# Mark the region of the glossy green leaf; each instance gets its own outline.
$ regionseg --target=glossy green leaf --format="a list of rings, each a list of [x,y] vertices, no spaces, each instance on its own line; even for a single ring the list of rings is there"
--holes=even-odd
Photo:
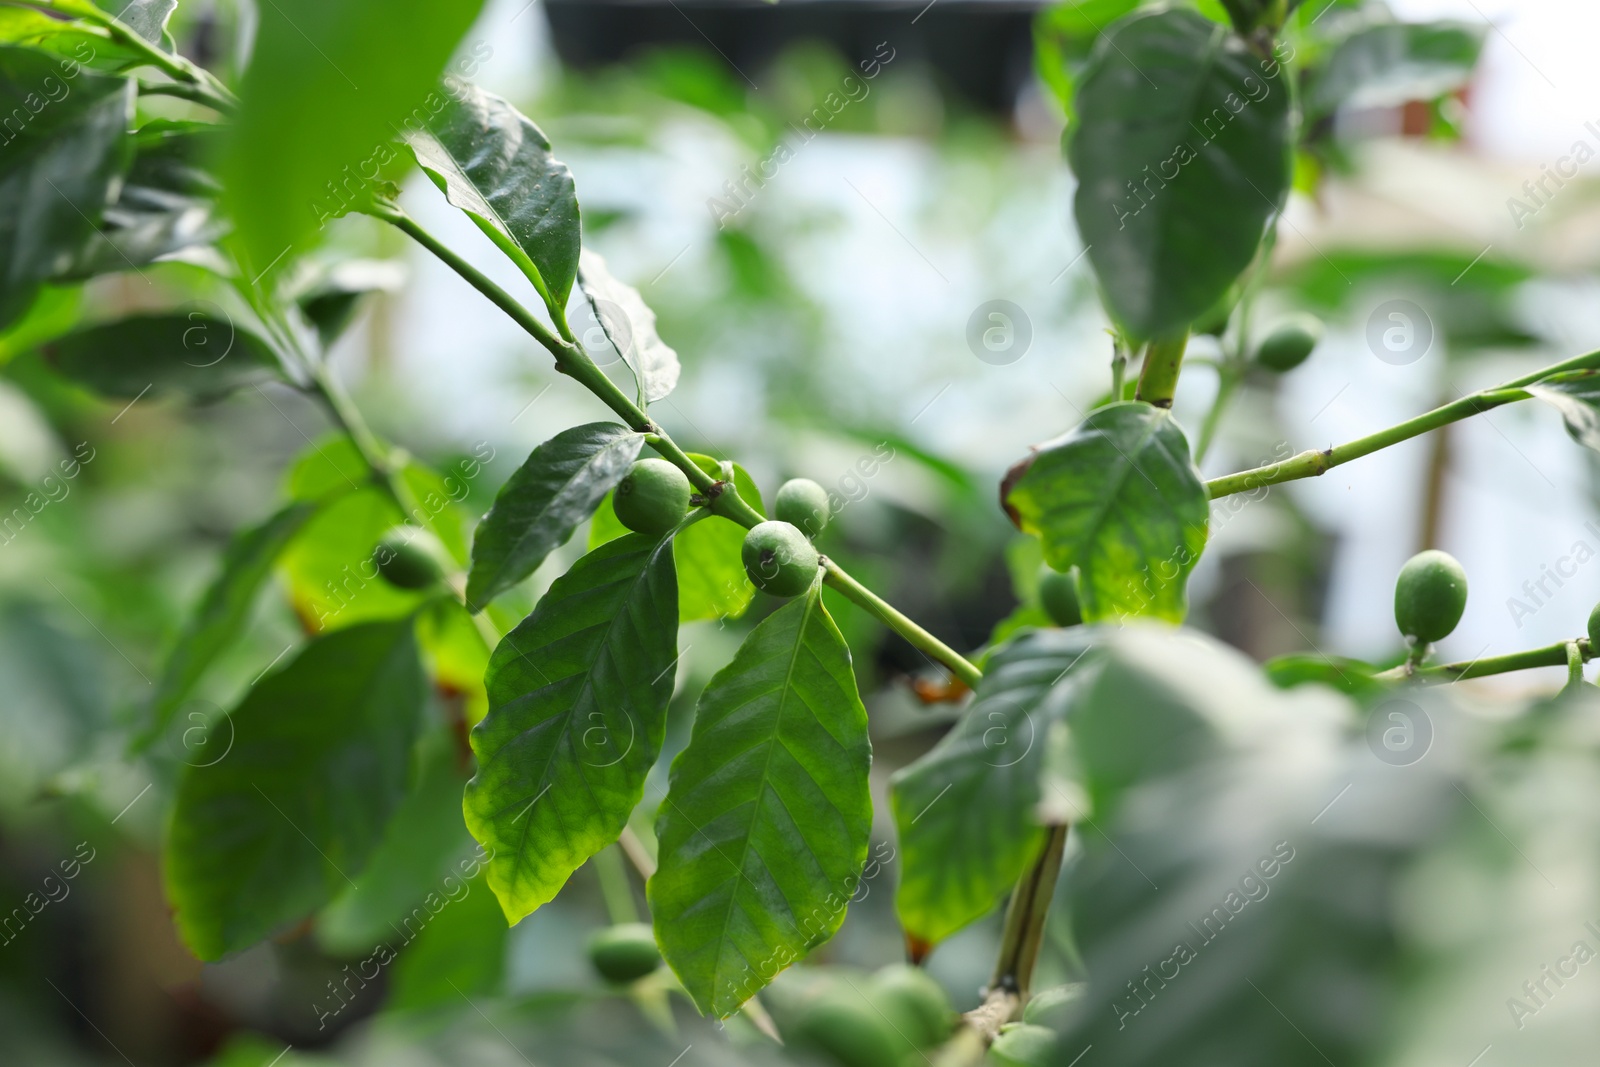
[[[86,71],[74,61],[23,47],[0,46],[0,113],[9,117],[0,135],[0,328],[24,313],[40,283],[66,269],[90,235],[131,155],[127,129],[132,116],[134,93],[131,82]]]
[[[50,364],[60,373],[108,397],[130,399],[150,394],[180,394],[203,400],[220,396],[238,388],[270,380],[278,375],[278,362],[267,342],[257,334],[230,321],[197,311],[139,315],[83,328],[49,343],[45,350]]]
[[[1075,78],[1104,29],[1136,8],[1139,0],[1070,0],[1043,8],[1034,19],[1033,34],[1035,71],[1069,117],[1074,113],[1073,99]]]
[[[934,945],[992,910],[1037,854],[1045,834],[1035,812],[1040,803],[1041,762],[1051,725],[1060,718],[1094,664],[1093,639],[1080,628],[1026,633],[991,657],[971,708],[934,749],[893,776],[890,795],[903,861],[895,905],[908,936]]]
[[[541,130],[502,98],[465,83],[454,84],[447,104],[425,131],[407,138],[420,164],[453,205],[467,213],[485,234],[523,271],[549,306],[560,311],[565,307],[578,268],[581,240],[579,207],[570,170],[552,156],[550,143]]]
[[[673,762],[668,793],[658,812],[659,867],[647,886],[656,935],[666,959],[704,1014],[730,1016],[778,971],[833,935],[842,922],[867,856],[872,810],[868,782],[871,754],[866,713],[858,694],[848,646],[822,605],[820,581],[761,622],[701,695],[689,745]]]
[[[1023,530],[1041,537],[1046,561],[1059,572],[1078,566],[1081,607],[1085,622],[1147,615],[1181,623],[1187,610],[1186,580],[1206,545],[1210,501],[1203,481],[1191,460],[1186,439],[1168,411],[1138,402],[1121,402],[1097,409],[1074,431],[1038,447],[1020,478],[1008,488],[1006,503]]]
[[[579,258],[579,284],[607,341],[633,372],[642,406],[666,397],[676,387],[681,371],[677,353],[660,338],[656,328],[656,316],[636,289],[614,278],[601,255],[584,249]]]
[[[166,661],[149,705],[147,725],[141,735],[140,744],[147,743],[163,730],[214,660],[237,638],[247,622],[261,587],[267,580],[279,555],[318,510],[318,504],[294,501],[259,524],[237,534],[223,558],[221,568],[188,621]]]
[[[316,0],[275,0],[261,5],[253,55],[239,90],[241,104],[220,163],[226,205],[235,223],[245,264],[253,276],[285,264],[290,248],[304,245],[319,226],[379,193],[385,170],[401,157],[397,133],[418,126],[445,98],[435,85],[451,54],[480,11],[483,0],[393,0],[381,7]]]
[[[1396,23],[1368,26],[1344,38],[1314,73],[1305,96],[1306,110],[1315,118],[1331,115],[1341,107],[1364,108],[1395,107],[1414,100],[1432,100],[1466,86],[1478,59],[1487,27],[1448,22],[1410,24]]]
[[[1068,157],[1079,182],[1073,211],[1112,318],[1136,341],[1175,335],[1211,308],[1254,258],[1269,219],[1279,210],[1289,188],[1291,127],[1290,89],[1280,65],[1257,59],[1237,36],[1188,9],[1161,9],[1132,15],[1109,28],[1082,76],[1076,100],[1079,119],[1068,144]]]
[[[466,893],[466,883],[479,864],[471,858],[474,848],[461,817],[459,800],[468,777],[455,731],[441,723],[430,730],[415,746],[415,779],[369,858],[366,868],[317,916],[316,939],[331,954],[345,956],[359,955],[378,945],[416,937],[446,903]],[[503,929],[504,923],[496,911],[496,920]],[[480,887],[485,898],[492,895]]]
[[[593,514],[608,492],[625,476],[642,448],[644,435],[614,423],[591,423],[565,430],[534,449],[525,463],[506,481],[474,535],[466,598],[472,610],[481,610],[492,599],[530,576],[551,552],[569,539],[574,529]]]
[[[592,550],[554,583],[530,615],[500,642],[491,659],[487,679],[491,711],[471,734],[479,769],[466,790],[465,815],[472,836],[493,852],[488,879],[509,920],[516,922],[550,900],[589,857],[616,840],[642,795],[646,775],[660,753],[677,660],[677,594],[670,540],[631,534]]]
[[[219,186],[202,165],[219,140],[218,126],[160,121],[146,124],[133,137],[135,157],[113,203],[107,205],[96,231],[62,276],[73,278],[140,268],[175,252],[216,241],[227,229],[214,208]]]
[[[284,668],[259,682],[193,752],[179,782],[164,859],[166,885],[184,941],[201,959],[214,960],[246,948],[320,908],[361,872],[405,794],[412,749],[427,691],[409,619],[350,628],[311,642]]]
[[[1525,388],[1532,397],[1551,405],[1561,413],[1567,430],[1574,440],[1588,448],[1600,451],[1600,370],[1581,370],[1559,373]]]

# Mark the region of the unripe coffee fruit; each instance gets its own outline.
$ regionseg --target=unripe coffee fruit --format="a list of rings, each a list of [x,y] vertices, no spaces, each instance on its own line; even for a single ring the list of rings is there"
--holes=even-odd
[[[662,961],[651,927],[642,923],[626,923],[612,926],[597,932],[591,937],[588,948],[590,960],[597,972],[609,982],[620,985],[630,983],[654,971]]]
[[[416,526],[402,525],[391,528],[380,539],[374,549],[373,558],[379,573],[388,583],[400,589],[417,590],[431,588],[443,579],[449,558],[447,550],[431,532]]]
[[[1459,562],[1447,553],[1431,549],[1414,555],[1400,571],[1395,588],[1395,618],[1401,633],[1420,642],[1431,643],[1441,640],[1453,631],[1463,614],[1468,594],[1466,575]]]
[[[797,526],[787,522],[771,520],[758,524],[747,533],[742,545],[741,556],[748,576],[757,587],[774,596],[791,597],[805,592],[815,580],[820,559],[818,552]]]
[[[825,528],[831,517],[831,508],[827,491],[818,483],[809,479],[799,478],[787,481],[779,488],[775,500],[774,515],[779,520],[796,526],[809,537],[816,537]]]
[[[612,506],[618,519],[630,530],[651,535],[663,534],[675,527],[686,515],[690,501],[691,487],[686,476],[677,467],[663,459],[647,458],[636,462],[615,489]]]
[[[1259,345],[1256,354],[1257,361],[1267,368],[1280,373],[1290,371],[1305,361],[1320,342],[1323,332],[1323,324],[1317,317],[1304,313],[1292,315],[1278,324]]]

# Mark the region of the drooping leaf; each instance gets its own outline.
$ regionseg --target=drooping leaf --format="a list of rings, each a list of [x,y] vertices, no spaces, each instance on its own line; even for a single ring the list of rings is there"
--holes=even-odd
[[[1290,89],[1279,64],[1257,60],[1237,36],[1188,9],[1159,9],[1127,17],[1108,29],[1083,74],[1076,100],[1079,119],[1068,144],[1068,157],[1079,182],[1073,211],[1112,318],[1136,341],[1165,337],[1181,331],[1212,307],[1255,256],[1268,221],[1279,209],[1290,182]]]
[[[97,229],[61,276],[68,278],[86,278],[97,274],[138,269],[174,252],[215,241],[227,230],[214,207],[219,185],[201,165],[220,139],[219,128],[211,124],[160,121],[148,123],[133,135],[134,159],[113,203],[107,204]]]
[[[564,310],[577,271],[581,241],[579,207],[570,170],[552,156],[550,142],[536,125],[502,98],[462,82],[454,86],[445,107],[430,123],[427,131],[408,135],[408,141],[419,163],[454,206],[467,213],[485,234],[523,271],[549,306]]]
[[[857,888],[868,849],[872,810],[867,778],[871,760],[866,713],[858,695],[848,647],[822,604],[820,582],[757,625],[729,665],[715,675],[701,697],[689,746],[673,761],[669,790],[658,815],[659,867],[647,886],[656,934],[666,959],[704,1014],[730,1016],[780,969],[834,935]]]
[[[391,292],[400,288],[405,276],[404,270],[398,262],[387,260],[344,260],[334,264],[295,297],[300,309],[316,331],[324,348],[330,347],[352,322],[363,298],[377,292]]]
[[[127,399],[153,394],[180,394],[202,400],[215,398],[238,388],[270,380],[278,374],[278,362],[268,342],[247,328],[200,311],[139,315],[83,328],[51,342],[45,349],[50,363],[58,372],[108,397]]]
[[[491,658],[488,675],[490,712],[471,734],[479,769],[467,788],[464,806],[468,826],[476,840],[493,851],[488,879],[508,919],[514,923],[553,898],[572,873],[598,851],[616,840],[642,795],[645,778],[660,752],[677,659],[677,593],[670,539],[631,534],[592,550],[552,585],[531,614],[502,641]]]
[[[258,594],[280,553],[318,510],[317,503],[293,501],[260,524],[238,533],[224,556],[219,571],[169,654],[149,704],[148,721],[139,742],[144,745],[166,728],[169,721],[216,658],[242,632]]]
[[[256,684],[224,721],[212,727],[180,779],[164,859],[166,884],[185,943],[202,959],[214,960],[243,949],[322,906],[360,874],[406,790],[412,743],[420,722],[426,690],[409,619],[349,628],[311,642],[285,667]]]
[[[1466,86],[1477,61],[1488,26],[1448,22],[1428,23],[1390,23],[1364,27],[1342,40],[1314,73],[1305,96],[1305,108],[1314,119],[1329,116],[1342,107],[1365,108],[1395,107],[1414,100],[1432,100]]]
[[[1578,370],[1557,374],[1526,387],[1526,391],[1533,397],[1550,405],[1560,412],[1570,436],[1579,443],[1593,450],[1600,451],[1600,370]]]
[[[664,398],[676,387],[681,371],[677,353],[660,338],[656,329],[656,316],[636,289],[614,278],[601,255],[585,249],[580,254],[578,280],[594,316],[610,345],[631,369],[638,386],[638,395],[642,406]]]
[[[246,268],[254,276],[285,264],[290,248],[303,246],[319,226],[379,193],[388,168],[401,156],[396,133],[417,123],[444,99],[435,86],[448,58],[481,9],[482,0],[395,0],[382,6],[302,0],[274,0],[261,6],[253,56],[239,90],[241,103],[220,162],[226,205],[235,223]]]
[[[491,996],[499,992],[505,975],[510,930],[494,895],[481,876],[465,884],[465,892],[458,897],[447,897],[441,902],[435,917],[424,926],[407,927],[401,940],[405,950],[394,966],[393,984],[385,1004],[385,1012],[418,1011],[442,1007],[459,1008],[463,997]]]
[[[1041,763],[1048,734],[1094,667],[1093,638],[1086,630],[1040,631],[1024,635],[992,655],[972,706],[934,749],[893,776],[890,793],[903,863],[895,901],[897,913],[908,935],[933,945],[991,911],[1038,853],[1046,833],[1035,812],[1040,802]]]
[[[10,117],[0,137],[0,269],[0,328],[24,313],[40,283],[66,269],[92,231],[130,158],[127,131],[135,95],[131,82],[86,71],[75,62],[26,48],[0,45],[0,113]]]
[[[614,423],[590,423],[564,431],[539,446],[502,487],[474,535],[466,598],[472,610],[481,610],[492,599],[530,576],[550,552],[566,542],[576,527],[591,516],[605,496],[626,474],[642,448],[644,435]]]
[[[470,856],[474,848],[460,815],[459,800],[467,778],[452,730],[437,725],[415,745],[416,777],[371,855],[365,870],[348,884],[317,917],[317,942],[334,955],[354,956],[378,945],[415,938],[439,910],[466,892],[465,872],[479,866]]]
[[[1086,622],[1146,615],[1181,623],[1187,610],[1186,581],[1206,544],[1210,501],[1204,483],[1191,460],[1186,438],[1167,411],[1139,402],[1120,402],[1094,410],[1077,429],[1038,448],[1020,478],[1010,487],[1005,500],[1022,530],[1040,536],[1048,564],[1059,572],[1078,566],[1081,609]]]

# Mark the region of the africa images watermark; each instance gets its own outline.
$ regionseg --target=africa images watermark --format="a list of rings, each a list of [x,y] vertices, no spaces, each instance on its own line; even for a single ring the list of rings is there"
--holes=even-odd
[[[1549,563],[1542,563],[1538,578],[1524,581],[1520,590],[1527,600],[1513,596],[1507,598],[1507,609],[1517,629],[1522,629],[1524,619],[1535,614],[1571,579],[1577,575],[1580,568],[1596,556],[1597,551],[1588,541],[1580,538],[1571,547],[1568,553],[1556,558],[1553,566]],[[1600,544],[1600,529],[1592,519],[1585,524],[1585,529]],[[1554,582],[1554,591],[1549,587]]]
[[[1124,200],[1111,202],[1110,207],[1119,222],[1119,229],[1125,228],[1127,220],[1138,215],[1156,199],[1158,193],[1179,177],[1184,167],[1200,157],[1201,152],[1220,138],[1237,116],[1252,104],[1259,103],[1271,95],[1272,87],[1267,83],[1279,77],[1285,63],[1294,60],[1295,50],[1280,41],[1272,58],[1258,61],[1262,76],[1246,75],[1240,83],[1245,96],[1229,90],[1220,106],[1213,108],[1210,113],[1191,118],[1189,124],[1198,136],[1198,144],[1183,140],[1175,145],[1166,158],[1141,168],[1145,177],[1137,183],[1131,179],[1126,182],[1130,196]]]
[[[1526,180],[1521,188],[1527,199],[1514,196],[1507,198],[1506,207],[1518,230],[1523,229],[1527,221],[1549,205],[1566,184],[1579,176],[1580,169],[1600,154],[1595,145],[1600,143],[1600,124],[1592,120],[1585,123],[1584,128],[1590,138],[1581,138],[1574,142],[1568,153],[1556,159],[1553,164],[1541,164],[1539,178]]]
[[[880,74],[883,68],[895,58],[897,52],[885,41],[878,44],[873,57],[859,62],[861,77],[851,74],[842,79],[838,90],[829,92],[801,121],[801,126],[788,125],[796,136],[794,140],[782,139],[767,157],[759,161],[754,171],[748,164],[741,167],[741,177],[736,181],[729,179],[723,184],[727,199],[707,198],[706,206],[720,230],[754,199],[755,193],[776,177],[782,167],[795,157],[797,150],[810,142],[852,103],[864,102],[871,90],[869,82]]]

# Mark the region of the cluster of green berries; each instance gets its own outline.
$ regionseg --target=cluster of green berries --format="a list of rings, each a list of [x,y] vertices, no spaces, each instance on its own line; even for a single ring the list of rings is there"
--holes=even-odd
[[[824,529],[832,515],[827,491],[810,479],[792,479],[780,487],[775,500],[775,519],[756,524],[747,534],[741,549],[742,560],[751,581],[759,588],[775,596],[792,597],[807,591],[816,577],[821,558],[810,540]],[[659,537],[677,526],[687,513],[691,500],[691,485],[681,470],[663,459],[650,458],[637,461],[616,488],[612,506],[618,519],[627,529]]]

